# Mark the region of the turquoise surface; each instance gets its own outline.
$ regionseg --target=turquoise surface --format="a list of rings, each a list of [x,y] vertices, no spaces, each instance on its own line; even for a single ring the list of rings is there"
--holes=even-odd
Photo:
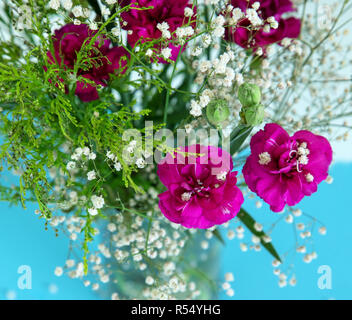
[[[312,214],[327,226],[328,231],[325,236],[316,236],[313,241],[319,257],[310,264],[305,264],[302,260],[303,255],[297,254],[295,261],[295,272],[297,276],[297,286],[291,287],[279,288],[277,284],[278,278],[273,274],[272,257],[265,251],[257,252],[249,251],[243,254],[239,249],[239,239],[227,240],[221,259],[222,279],[225,272],[234,272],[235,280],[232,286],[235,291],[234,299],[352,299],[352,277],[350,273],[352,266],[352,215],[350,202],[351,196],[350,178],[352,177],[352,164],[335,164],[332,168],[331,173],[334,178],[334,183],[330,185],[323,183],[316,194],[302,202],[304,212]],[[19,207],[9,207],[7,203],[0,203],[0,249],[1,253],[0,264],[0,299],[14,298],[19,299],[98,299],[102,298],[97,293],[85,287],[79,279],[71,280],[66,275],[59,278],[54,275],[55,267],[64,263],[68,252],[69,240],[61,234],[57,239],[51,227],[45,232],[44,221],[39,219],[34,213],[36,205],[28,206],[26,211]],[[289,247],[294,245],[294,238],[291,225],[282,222],[279,228],[275,229],[272,238],[279,252],[284,253]],[[317,269],[322,265],[330,266],[332,273],[332,290],[319,290],[317,283],[320,276]],[[32,273],[32,290],[22,290],[18,288],[17,282],[20,276],[18,268],[23,265],[31,266]],[[247,208],[254,215],[256,219],[263,223],[275,220],[265,204],[262,209],[255,209],[255,201],[247,201]],[[227,297],[222,290],[219,298],[226,299]]]
[[[304,263],[302,254],[298,253],[293,261],[298,284],[294,287],[288,286],[280,289],[277,284],[278,278],[273,274],[272,257],[265,251],[258,252],[250,251],[243,253],[239,251],[239,241],[236,239],[229,241],[223,251],[222,260],[222,269],[223,273],[230,271],[234,273],[235,279],[233,286],[235,293],[234,299],[352,299],[352,278],[351,274],[352,264],[352,225],[351,192],[350,180],[352,176],[352,163],[344,163],[334,165],[330,170],[334,180],[333,184],[322,183],[317,193],[303,200],[300,207],[305,213],[310,214],[324,223],[327,228],[327,233],[324,237],[317,234],[314,238],[314,249],[318,254],[318,258],[309,264]],[[292,226],[282,222],[279,228],[275,228],[272,236],[274,245],[281,254],[285,252],[293,246],[295,242]],[[246,206],[259,222],[275,221],[266,204],[259,210],[255,208],[254,201],[252,201],[253,205]],[[330,266],[331,274],[331,289],[319,290],[318,281],[323,274],[318,273],[319,266]],[[228,298],[223,291],[220,296],[223,300]]]

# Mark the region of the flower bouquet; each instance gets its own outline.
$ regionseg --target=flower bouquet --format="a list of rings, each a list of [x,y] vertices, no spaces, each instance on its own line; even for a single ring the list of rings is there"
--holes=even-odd
[[[233,270],[229,270],[222,285],[218,277],[219,248],[228,239],[238,238],[240,250],[268,251],[280,286],[296,285],[295,271],[287,267],[288,253],[277,251],[272,229],[259,222],[245,207],[255,196],[257,208],[266,203],[280,220],[297,225],[300,235],[294,245],[294,252],[301,252],[306,263],[318,257],[311,242],[318,224],[318,233],[325,234],[326,228],[314,215],[303,212],[298,206],[302,199],[316,193],[324,180],[330,183],[329,169],[333,159],[331,143],[348,138],[352,85],[345,67],[351,63],[350,46],[345,45],[352,6],[349,0],[339,1],[337,5],[324,1],[300,0],[100,0],[10,0],[0,6],[0,127],[2,139],[0,153],[3,170],[10,170],[18,176],[18,185],[0,185],[0,199],[26,207],[27,202],[38,203],[36,212],[57,235],[70,237],[69,259],[55,269],[55,275],[82,279],[85,285],[108,294],[113,299],[177,299],[214,298],[221,289],[233,297]],[[245,229],[251,240],[243,241]]]

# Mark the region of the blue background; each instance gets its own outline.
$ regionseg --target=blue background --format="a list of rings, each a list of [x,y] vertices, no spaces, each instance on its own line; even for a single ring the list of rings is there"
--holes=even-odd
[[[233,246],[239,246],[239,242],[235,239],[227,243],[222,258],[222,269],[223,273],[230,271],[234,273],[235,279],[233,286],[235,293],[234,299],[352,299],[352,250],[351,246],[352,238],[351,188],[349,179],[352,175],[352,163],[340,163],[333,166],[330,172],[334,179],[333,184],[322,183],[319,187],[318,192],[303,200],[299,206],[305,213],[309,213],[324,223],[327,228],[327,234],[323,236],[318,235],[314,237],[314,247],[318,254],[318,258],[307,264],[302,261],[303,255],[298,253],[294,270],[297,277],[297,284],[294,288],[289,286],[282,288],[277,287],[278,277],[273,274],[272,257],[265,251],[258,252],[250,251],[243,253],[233,248]],[[277,251],[281,253],[288,249],[287,245],[296,242],[292,233],[292,226],[282,222],[272,237]],[[330,266],[332,273],[332,289],[321,290],[318,286],[318,278],[323,275],[318,273],[318,268],[323,265]],[[253,205],[248,208],[258,221],[265,222],[273,215],[266,206],[259,210]],[[222,293],[221,298],[226,299],[226,295]],[[273,221],[272,217],[269,221]]]
[[[298,283],[295,287],[279,288],[277,284],[278,278],[273,273],[272,258],[266,251],[256,252],[250,251],[243,253],[239,250],[239,239],[227,240],[220,263],[222,272],[219,276],[220,280],[224,278],[225,272],[234,272],[235,282],[231,285],[235,291],[234,299],[352,299],[352,276],[350,271],[352,266],[352,234],[351,189],[349,177],[352,177],[352,164],[344,163],[334,164],[331,170],[334,182],[331,186],[323,182],[319,188],[319,192],[304,200],[301,207],[305,212],[310,213],[324,223],[328,230],[326,236],[318,236],[314,238],[315,249],[318,253],[318,258],[308,265],[302,262],[303,255],[298,255],[295,261],[295,271]],[[54,274],[55,267],[63,264],[67,257],[69,241],[66,237],[62,235],[56,238],[52,228],[45,232],[44,221],[39,219],[34,213],[36,205],[28,206],[27,211],[19,207],[9,207],[7,203],[1,203],[0,226],[1,224],[0,243],[1,256],[0,261],[0,299],[14,298],[19,299],[100,299],[99,294],[83,286],[82,281],[77,279],[73,280],[64,275],[58,278]],[[283,222],[273,234],[273,242],[279,252],[285,252],[289,244],[294,245],[294,238],[289,231],[293,227]],[[32,270],[32,290],[18,290],[17,281],[20,275],[16,272],[21,265],[29,265]],[[331,267],[332,273],[332,290],[319,290],[317,282],[320,275],[317,271],[320,265],[327,265]],[[255,201],[247,201],[247,208],[257,220],[264,223],[275,220],[265,204],[261,210],[255,208]],[[224,299],[229,298],[221,291],[220,298]]]

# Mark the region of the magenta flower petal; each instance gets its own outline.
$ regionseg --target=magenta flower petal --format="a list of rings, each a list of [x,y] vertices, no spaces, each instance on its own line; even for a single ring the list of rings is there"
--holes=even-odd
[[[249,20],[245,18],[240,20],[237,25],[237,27],[229,27],[226,29],[225,38],[229,41],[235,42],[240,46],[247,49],[252,48],[256,49],[260,47],[264,48],[269,45],[275,43],[280,43],[285,38],[296,38],[299,36],[301,28],[301,23],[299,19],[293,17],[285,18],[283,15],[289,12],[296,11],[291,0],[250,0],[249,2],[246,0],[232,0],[231,3],[234,8],[240,8],[242,12],[246,13],[247,9],[251,7],[254,2],[260,2],[259,16],[264,21],[273,16],[278,22],[278,29],[272,29],[268,32],[266,32],[262,29],[251,32],[246,29],[250,24]]]
[[[87,102],[91,101],[96,100],[99,98],[99,94],[98,93],[97,88],[89,83],[81,81],[78,81],[77,84],[75,93],[83,102]],[[84,77],[88,79],[93,80],[89,75],[85,75]]]
[[[174,197],[168,192],[165,192],[159,195],[160,202],[159,200],[159,207],[161,211],[162,211],[166,218],[175,223],[181,223],[180,210],[175,209],[177,208],[177,203]]]
[[[96,64],[92,66],[87,70],[87,68],[79,68],[76,75],[85,77],[91,80],[97,85],[106,86],[111,74],[124,73],[126,69],[127,60],[130,56],[123,48],[117,47],[110,48],[112,42],[104,36],[98,36],[93,44],[94,48],[90,53],[90,57],[95,59]],[[49,64],[58,64],[68,70],[73,70],[77,61],[77,54],[81,49],[84,43],[88,43],[94,36],[98,32],[92,30],[85,24],[77,25],[71,24],[67,24],[60,29],[55,31],[53,38],[53,44],[54,52],[47,52]],[[78,81],[75,93],[83,102],[87,102],[97,100],[99,96],[97,89],[94,85],[89,84],[85,84],[81,81]]]
[[[188,147],[179,148],[174,157],[170,154],[167,155],[163,163],[159,164],[157,173],[162,183],[167,187],[167,191],[159,195],[159,207],[164,216],[171,221],[182,225],[188,228],[199,228],[203,229],[227,222],[236,216],[239,211],[244,200],[242,193],[237,186],[236,172],[232,172],[233,166],[232,160],[230,154],[221,149],[211,146],[192,145]]]
[[[321,136],[316,135],[308,131],[298,131],[291,138],[283,128],[276,124],[267,124],[263,130],[261,130],[252,137],[251,144],[251,155],[248,157],[243,169],[244,178],[249,188],[270,205],[271,210],[278,212],[283,210],[286,204],[290,206],[296,205],[306,196],[308,196],[317,191],[317,185],[327,178],[329,167],[332,161],[332,150],[328,140]]]
[[[133,47],[139,42],[146,42],[157,39],[161,39],[162,35],[161,31],[157,28],[157,24],[166,22],[169,26],[169,31],[171,34],[175,32],[177,28],[182,26],[187,23],[189,18],[185,17],[184,11],[186,7],[192,8],[192,4],[190,4],[188,0],[175,0],[171,1],[167,0],[122,0],[120,3],[122,7],[130,4],[135,8],[150,7],[153,9],[143,10],[132,9],[121,14],[122,18],[128,25],[122,25],[124,29],[133,31],[128,36],[128,42]],[[171,55],[170,60],[175,61],[180,53],[182,46],[171,43],[167,46],[171,49]],[[160,52],[162,48],[161,45],[156,45],[155,49]],[[194,15],[191,19],[195,21],[196,9],[197,8],[193,7]],[[159,57],[159,62],[164,63],[168,63],[163,59]],[[195,27],[195,22],[190,23],[194,29]],[[175,40],[175,36],[174,38],[169,40]],[[185,50],[186,46],[182,49]]]

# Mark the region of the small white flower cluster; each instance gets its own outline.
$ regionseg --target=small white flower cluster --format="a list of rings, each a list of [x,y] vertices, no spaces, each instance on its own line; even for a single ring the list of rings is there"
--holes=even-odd
[[[108,160],[112,161],[114,169],[118,172],[121,171],[122,167],[121,163],[118,161],[118,157],[110,151],[107,151],[106,156],[107,160]]]
[[[171,38],[171,34],[169,30],[169,26],[167,22],[161,22],[163,23],[158,23],[157,25],[157,29],[161,31],[162,35],[162,38],[166,39],[170,39]]]
[[[212,42],[212,38],[210,34],[205,34],[200,37],[201,44],[197,46],[197,45],[192,48],[194,49],[191,49],[191,56],[196,57],[200,56],[202,54],[203,50],[204,49],[208,48],[211,44]]]
[[[187,7],[184,9],[184,13],[185,17],[192,17],[194,13],[193,9],[189,7]]]
[[[101,9],[102,15],[105,17],[107,17],[111,15],[111,10],[107,7],[103,5],[102,4]]]
[[[72,8],[72,14],[73,14],[75,18],[87,18],[89,17],[91,13],[89,9],[87,8],[82,7],[81,5],[77,5]]]
[[[178,267],[177,260],[182,254],[186,241],[184,231],[180,226],[165,220],[162,215],[158,216],[154,214],[152,223],[148,226],[150,221],[130,210],[128,214],[128,219],[124,218],[124,214],[118,213],[110,218],[110,222],[106,226],[109,236],[109,246],[104,241],[98,245],[98,251],[90,255],[89,262],[90,277],[95,274],[99,281],[93,284],[88,280],[84,280],[80,267],[76,268],[73,259],[65,268],[74,268],[67,273],[71,277],[83,278],[84,284],[95,290],[99,289],[100,283],[104,284],[113,281],[111,275],[117,264],[121,264],[126,272],[136,272],[135,265],[142,272],[145,278],[145,288],[141,293],[141,299],[175,299],[179,296],[189,299],[197,298],[200,294],[194,282],[188,280]],[[141,206],[151,206],[157,211],[158,192],[152,188],[145,194],[136,194],[134,198],[129,201],[129,207],[134,208]],[[95,207],[101,207],[105,204],[103,197],[92,196],[91,200]],[[161,266],[157,279],[152,270],[152,261]],[[55,272],[59,277],[64,271],[59,267]],[[151,181],[157,181],[156,176],[150,176]],[[103,259],[112,259],[107,263],[102,263]],[[147,216],[152,217],[152,211],[147,211]],[[148,167],[147,171],[154,175],[156,174]],[[116,293],[112,298],[117,299]]]
[[[59,9],[61,5],[60,0],[50,0],[49,3],[49,7],[54,10],[58,10]]]
[[[72,174],[75,174],[79,168],[84,168],[87,161],[96,159],[96,154],[93,152],[87,147],[81,148],[80,147],[75,149],[73,154],[71,155],[71,159],[74,161],[69,161],[66,166],[67,170]]]
[[[278,267],[279,267],[281,263],[277,259],[273,260],[272,265],[275,268],[273,272],[279,279],[279,280],[278,284],[280,288],[286,287],[287,285],[288,275],[280,270]],[[297,280],[295,275],[293,274],[288,282],[291,285],[289,286],[294,286],[297,284]]]
[[[215,38],[221,38],[224,36],[225,32],[225,28],[224,26],[226,22],[225,18],[223,15],[219,15],[212,21],[210,25],[212,29],[211,35]]]
[[[176,299],[175,295],[179,293],[182,294],[188,294],[188,299],[195,299],[200,295],[200,291],[196,289],[196,282],[189,282],[188,286],[183,278],[182,275],[178,275],[171,278],[168,282],[156,287],[151,288],[147,288],[143,290],[143,294],[144,298],[148,299],[157,300],[167,300]],[[148,276],[146,279],[146,284],[150,286],[154,285],[155,281],[154,277]]]
[[[92,22],[89,24],[89,28],[92,30],[98,30],[98,24],[96,22]]]
[[[95,180],[97,176],[96,177],[96,173],[93,169],[91,172],[90,170],[87,174],[87,177],[88,181]]]
[[[118,26],[113,27],[111,30],[112,35],[118,38],[120,38],[122,33],[120,25],[116,25]]]
[[[86,224],[86,222],[84,218],[73,216],[68,217],[64,216],[55,216],[49,222],[50,226],[54,228],[58,228],[60,227],[66,231],[64,232],[68,232],[70,240],[72,241],[76,241],[77,240],[79,235],[81,234],[82,230]],[[58,233],[58,229],[56,229],[57,231]]]
[[[73,4],[72,0],[63,0],[63,8],[68,11],[72,9]]]
[[[117,0],[105,0],[105,2],[109,5],[113,5],[117,3]]]
[[[146,270],[147,265],[143,260],[143,252],[145,248],[145,243],[147,235],[142,231],[141,226],[144,220],[139,217],[135,217],[135,221],[132,225],[133,233],[130,233],[126,227],[122,222],[123,220],[121,215],[117,215],[117,220],[118,224],[112,238],[116,248],[114,256],[118,262],[124,263],[130,257],[138,264],[141,271]],[[146,276],[145,282],[148,287],[143,291],[143,298],[162,299],[170,299],[172,295],[180,292],[184,293],[186,289],[185,281],[179,281],[181,275],[176,272],[176,264],[170,261],[166,261],[163,265],[163,270],[162,274],[169,279],[166,283],[156,286],[156,280],[150,275]],[[183,240],[176,240],[180,238],[179,233],[175,231],[173,236],[174,240],[168,237],[166,230],[160,227],[159,221],[154,220],[149,236],[149,249],[147,253],[148,258],[153,260],[157,258],[164,260],[168,257],[180,254],[180,250],[184,245]],[[101,251],[104,252],[105,257],[109,257],[108,249],[100,247]],[[130,253],[122,248],[127,247],[133,248]],[[193,297],[196,297],[197,293],[194,285],[193,293]],[[176,248],[181,245],[180,249]],[[154,288],[148,288],[152,286]]]
[[[137,142],[136,140],[132,140],[126,147],[126,151],[130,154],[134,154],[137,158],[135,161],[135,165],[140,169],[145,168],[146,164],[146,162],[142,155],[141,154],[138,158],[136,155],[137,147]],[[107,160],[108,160],[112,161],[114,169],[117,171],[121,171],[122,167],[121,163],[118,161],[118,157],[110,151],[109,150],[106,154]],[[146,152],[145,155],[146,157]]]
[[[104,207],[105,201],[103,197],[102,196],[92,195],[91,197],[91,201],[93,205],[93,207],[91,207],[88,209],[88,213],[93,216],[94,216],[98,214],[98,209],[102,209]]]
[[[49,8],[56,11],[60,10],[62,5],[63,9],[70,12],[74,17],[73,22],[75,25],[79,25],[83,22],[77,18],[79,18],[88,19],[91,15],[91,11],[88,7],[83,7],[80,5],[73,6],[73,1],[71,0],[63,0],[61,4],[61,0],[50,0],[48,4]],[[97,24],[92,22],[90,25],[94,31],[97,29]]]
[[[213,98],[222,98],[232,103],[229,105],[237,105],[236,96],[231,93],[233,89],[234,85],[241,85],[244,81],[240,69],[243,66],[239,64],[235,65],[235,52],[229,49],[218,57],[211,60],[193,61],[193,67],[199,70],[195,82],[201,86],[207,77],[208,88],[203,91],[200,96],[198,101],[194,100],[191,101],[190,114],[194,117],[200,117],[202,114],[202,109],[206,107]]]
[[[190,114],[195,117],[198,117],[202,115],[202,109],[203,109],[208,105],[211,100],[213,96],[212,92],[209,90],[204,90],[199,99],[199,101],[193,100],[191,100],[191,105]]]
[[[58,195],[60,196],[64,196],[65,198],[65,200],[60,202],[57,204],[58,208],[59,209],[64,210],[68,210],[75,206],[79,206],[81,207],[85,206],[87,199],[84,195],[79,197],[76,191],[74,191],[74,190],[67,193],[66,190],[64,190],[60,192],[59,190]],[[55,218],[54,216],[53,220]]]
[[[180,45],[184,45],[187,39],[193,36],[194,34],[194,30],[192,26],[185,26],[183,27],[178,27],[175,32],[178,41]]]
[[[89,147],[80,148],[80,147],[75,149],[73,154],[71,155],[71,159],[75,161],[80,161],[80,160],[84,161],[91,160],[95,160],[96,158],[96,154],[89,149]]]
[[[278,21],[276,20],[274,16],[267,18],[267,21],[269,24],[264,27],[264,32],[270,32],[270,28],[273,29],[277,29],[279,25]],[[270,27],[266,29],[265,28],[265,27],[268,26]]]
[[[237,8],[233,8],[232,13],[230,9],[230,13],[231,12],[230,16],[227,21],[227,23],[231,26],[236,26],[239,21],[245,17],[245,15],[243,11],[240,8],[236,7]],[[229,10],[228,11],[229,13]]]
[[[172,54],[172,49],[168,47],[164,48],[161,51],[161,57],[165,60],[167,60],[171,58]]]
[[[255,27],[262,26],[263,22],[263,21],[259,16],[256,9],[252,8],[250,8],[246,10],[246,17],[251,23],[251,25]]]
[[[234,290],[231,285],[231,282],[234,282],[234,278],[233,273],[229,272],[225,274],[225,281],[222,285],[222,289],[225,290],[227,296],[232,297],[233,297],[235,293]]]

